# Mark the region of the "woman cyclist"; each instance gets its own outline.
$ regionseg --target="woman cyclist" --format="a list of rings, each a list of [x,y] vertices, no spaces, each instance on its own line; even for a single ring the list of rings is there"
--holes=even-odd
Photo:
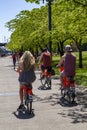
[[[32,83],[35,79],[36,77],[34,72],[35,60],[33,56],[30,51],[25,51],[23,55],[21,57],[19,63],[18,71],[20,71],[19,78],[20,87],[19,91],[20,99],[21,102],[18,108],[18,110],[22,109],[24,107],[23,102],[23,85],[31,84],[32,86]]]

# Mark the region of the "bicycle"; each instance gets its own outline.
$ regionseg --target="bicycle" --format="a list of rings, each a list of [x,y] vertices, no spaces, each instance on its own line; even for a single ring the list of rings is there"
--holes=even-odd
[[[73,77],[64,77],[63,80],[63,85],[61,85],[61,94],[64,99],[66,95],[67,97],[69,102],[72,103],[75,101],[75,95],[76,97],[75,92],[75,79],[74,81]]]
[[[45,70],[41,71],[40,76],[41,84],[45,87],[49,89],[51,89],[52,84],[51,77],[51,73],[46,70],[48,69],[43,69]]]
[[[31,83],[29,84],[23,84],[22,88],[24,101],[24,109],[23,107],[22,111],[26,111],[30,113],[31,114],[33,112],[32,109],[33,95],[32,88],[32,84]],[[15,70],[19,73],[20,76],[20,69]],[[18,108],[17,110],[19,111]]]
[[[75,82],[74,77],[70,76],[68,77],[64,76],[63,79],[62,83],[63,82],[61,85],[61,89],[60,87],[61,91],[61,95],[63,98],[67,97],[69,102],[72,103],[74,103],[76,95],[75,92]],[[63,71],[65,69],[61,68],[60,67],[60,71]]]
[[[22,88],[23,92],[24,96],[23,94],[24,100],[24,106],[25,106],[22,111],[26,111],[29,112],[30,115],[33,111],[32,110],[33,95],[32,90],[32,85],[30,84],[26,85],[28,84],[24,84]]]

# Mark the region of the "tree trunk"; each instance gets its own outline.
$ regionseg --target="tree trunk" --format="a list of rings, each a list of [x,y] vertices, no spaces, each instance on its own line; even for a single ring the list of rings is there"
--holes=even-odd
[[[83,68],[82,57],[82,49],[81,42],[81,38],[79,42],[80,43],[76,42],[77,47],[79,51],[79,68]]]
[[[82,59],[82,50],[79,50],[79,68],[83,68]]]
[[[64,55],[63,44],[63,42],[60,42],[60,56]]]

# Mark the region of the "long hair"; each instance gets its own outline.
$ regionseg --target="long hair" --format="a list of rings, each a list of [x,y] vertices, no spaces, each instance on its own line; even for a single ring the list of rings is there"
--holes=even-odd
[[[20,69],[26,71],[28,71],[31,67],[31,66],[35,65],[35,59],[33,55],[32,55],[30,51],[25,51],[20,59],[20,64],[19,62],[20,66]]]

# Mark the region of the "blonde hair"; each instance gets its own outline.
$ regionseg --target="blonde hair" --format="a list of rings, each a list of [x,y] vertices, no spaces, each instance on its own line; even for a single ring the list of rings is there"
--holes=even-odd
[[[25,70],[26,71],[30,69],[31,67],[31,66],[35,65],[35,59],[33,55],[32,55],[30,51],[25,51],[21,58],[20,57],[20,61],[19,65],[21,70]]]

